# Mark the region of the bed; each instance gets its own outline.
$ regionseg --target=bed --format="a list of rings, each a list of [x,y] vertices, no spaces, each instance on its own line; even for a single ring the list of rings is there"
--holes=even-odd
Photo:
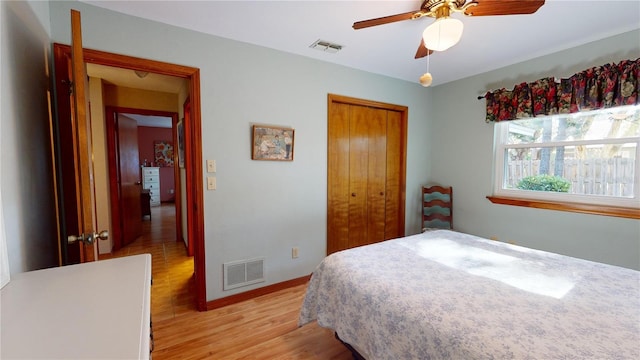
[[[633,270],[507,244],[449,230],[437,230],[334,253],[326,257],[314,272],[308,286],[299,317],[299,327],[316,320],[320,326],[332,329],[341,340],[352,347],[367,360],[398,359],[640,359],[640,272]]]

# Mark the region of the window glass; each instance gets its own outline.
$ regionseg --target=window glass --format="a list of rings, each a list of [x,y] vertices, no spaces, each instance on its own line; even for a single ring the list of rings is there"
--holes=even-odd
[[[566,201],[639,207],[639,178],[640,106],[628,106],[610,109],[501,122],[496,124],[496,156],[495,195],[508,195],[545,200]]]

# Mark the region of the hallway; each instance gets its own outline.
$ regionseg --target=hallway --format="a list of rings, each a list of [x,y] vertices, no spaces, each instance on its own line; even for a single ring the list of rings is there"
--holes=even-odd
[[[99,256],[99,260],[148,253],[152,254],[152,271],[153,285],[151,289],[151,315],[154,322],[174,318],[184,313],[191,312],[195,310],[193,271],[193,257],[186,256],[186,248],[184,243],[175,239],[176,230],[175,217],[175,207],[173,203],[167,203],[160,206],[151,207],[151,220],[146,216],[143,221],[143,235],[130,244],[111,254],[103,254]]]
[[[154,349],[152,354],[154,359],[214,359],[237,360],[243,359],[264,360],[276,359],[317,360],[333,359],[338,360],[352,359],[351,353],[334,336],[331,330],[319,327],[315,322],[301,328],[297,324],[300,308],[307,286],[301,285],[205,312],[198,312],[195,308],[193,270],[193,258],[187,256],[184,243],[175,241],[175,209],[172,203],[151,208],[151,220],[143,220],[143,235],[127,246],[112,254],[100,255],[99,260],[148,253],[152,255],[151,317],[153,321]]]

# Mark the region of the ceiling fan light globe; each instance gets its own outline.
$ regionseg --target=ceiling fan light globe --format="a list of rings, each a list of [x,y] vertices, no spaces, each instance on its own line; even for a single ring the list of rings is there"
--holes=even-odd
[[[443,17],[438,19],[426,28],[423,33],[423,38],[426,48],[436,51],[443,51],[458,43],[463,33],[463,24],[460,20],[449,17]]]
[[[431,74],[427,72],[421,76],[419,80],[421,85],[424,87],[427,87],[431,85],[432,83],[432,76]]]

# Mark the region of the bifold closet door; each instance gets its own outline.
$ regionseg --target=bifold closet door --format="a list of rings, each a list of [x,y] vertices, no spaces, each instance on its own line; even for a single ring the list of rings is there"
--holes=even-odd
[[[386,154],[387,110],[358,106],[351,106],[350,126],[349,169],[349,235],[348,248],[373,243],[384,240],[385,228]]]
[[[329,107],[328,146],[328,155],[327,164],[328,168],[327,207],[327,254],[349,248],[349,212],[350,186],[349,182],[350,174],[349,162],[351,157],[349,152],[350,144],[350,111],[351,105],[342,103],[331,103]]]
[[[328,136],[328,174],[327,249],[328,253],[398,237],[404,236],[404,203],[405,137],[406,120],[401,112],[378,107],[337,102],[330,105]]]
[[[387,110],[386,151],[386,167],[385,190],[385,215],[384,240],[396,238],[404,236],[404,228],[405,170],[405,149],[404,126],[402,118],[402,112]]]

